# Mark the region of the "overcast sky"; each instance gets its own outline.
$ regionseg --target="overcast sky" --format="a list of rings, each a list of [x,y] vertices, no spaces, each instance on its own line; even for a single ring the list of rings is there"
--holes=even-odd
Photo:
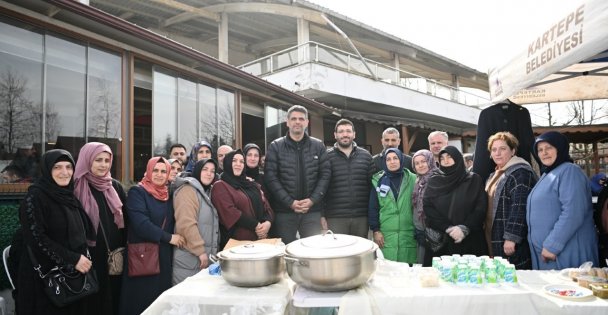
[[[503,66],[522,51],[527,49],[528,45],[551,25],[558,21],[568,12],[585,0],[353,0],[307,0],[359,21],[451,59],[464,65],[486,73],[491,68]],[[533,123],[537,125],[546,125],[548,121],[546,105],[528,105]],[[558,124],[564,123],[569,115],[564,104],[552,105],[554,118]],[[608,100],[595,101],[596,105],[608,107]],[[585,101],[585,107],[589,106],[592,101]],[[605,117],[601,122],[606,123]]]
[[[559,20],[569,10],[576,7],[583,0],[402,0],[307,0],[384,31],[475,69],[487,73],[488,69],[506,64],[510,59],[526,48],[528,44],[553,23]]]

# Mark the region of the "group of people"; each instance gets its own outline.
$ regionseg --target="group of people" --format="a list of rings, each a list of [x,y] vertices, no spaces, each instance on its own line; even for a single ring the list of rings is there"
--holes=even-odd
[[[382,135],[383,151],[374,156],[356,144],[354,124],[343,118],[334,125],[335,145],[327,150],[322,141],[307,134],[308,111],[296,104],[287,111],[287,135],[272,142],[267,149],[265,165],[261,168],[262,150],[253,143],[236,150],[228,146],[219,147],[215,161],[212,146],[206,141],[196,142],[188,156],[184,145],[173,145],[167,157],[151,157],[142,180],[125,193],[120,183],[111,177],[112,151],[103,143],[93,142],[84,144],[75,163],[70,153],[59,149],[47,151],[40,161],[41,175],[31,187],[20,208],[21,230],[24,246],[29,247],[44,271],[60,265],[85,273],[95,269],[101,287],[98,293],[63,308],[57,308],[44,295],[41,282],[27,251],[23,251],[16,278],[17,290],[16,308],[18,314],[140,314],[165,290],[210,265],[210,257],[222,249],[228,239],[253,240],[276,237],[286,243],[330,229],[334,232],[372,238],[379,246],[385,258],[402,262],[430,265],[433,256],[456,254],[503,256],[521,269],[560,269],[577,266],[586,261],[598,264],[597,242],[593,220],[589,183],[580,168],[572,163],[568,153],[568,140],[557,132],[544,133],[536,141],[533,152],[543,164],[540,179],[529,163],[517,155],[518,140],[509,132],[498,132],[489,139],[487,146],[496,169],[486,182],[469,170],[461,152],[448,144],[448,134],[437,130],[429,135],[429,150],[420,150],[410,157],[399,150],[400,136],[396,128],[387,128]],[[129,260],[126,252],[123,275],[108,275],[108,253],[117,248],[141,242],[159,243],[159,274],[131,277],[128,270]],[[441,247],[429,247],[427,234],[430,229],[442,235]]]

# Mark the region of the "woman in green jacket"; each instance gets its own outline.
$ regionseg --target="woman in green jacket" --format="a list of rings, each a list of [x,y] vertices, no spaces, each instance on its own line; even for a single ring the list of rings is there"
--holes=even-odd
[[[416,242],[411,199],[415,182],[416,176],[408,170],[404,164],[404,157],[400,150],[393,148],[386,150],[383,169],[372,176],[372,189],[370,193],[370,198],[368,218],[375,242],[377,243],[386,259],[412,264],[416,263],[417,255],[417,246]]]

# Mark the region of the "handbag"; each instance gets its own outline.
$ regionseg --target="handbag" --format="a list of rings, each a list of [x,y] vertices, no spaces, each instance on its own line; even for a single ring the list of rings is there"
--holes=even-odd
[[[439,251],[442,248],[448,243],[448,235],[444,232],[438,231],[430,227],[426,226],[424,231],[425,241],[425,246],[435,252]],[[451,201],[448,212],[448,219],[452,220],[451,219],[452,211],[455,199],[456,194],[454,192],[452,195]]]
[[[119,247],[113,250],[110,250],[108,240],[106,236],[105,231],[101,222],[100,223],[100,228],[106,244],[108,256],[107,260],[108,272],[109,275],[121,275],[123,271],[124,251],[126,247]]]
[[[99,291],[99,285],[95,271],[92,266],[88,272],[84,274],[74,269],[68,269],[64,267],[56,266],[45,273],[42,273],[41,266],[37,261],[31,248],[28,245],[28,252],[34,266],[34,270],[37,272],[43,283],[43,290],[47,296],[56,307],[63,307],[82,299]],[[87,249],[87,256],[90,260],[90,255]]]
[[[131,243],[127,244],[128,248],[128,274],[130,277],[147,276],[160,274],[159,255],[159,243],[144,242],[142,243]],[[166,216],[161,228],[163,230],[166,222]]]

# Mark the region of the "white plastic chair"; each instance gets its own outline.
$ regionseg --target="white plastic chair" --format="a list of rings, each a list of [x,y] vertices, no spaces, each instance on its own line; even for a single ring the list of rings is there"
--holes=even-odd
[[[15,287],[12,279],[7,265],[7,261],[9,257],[9,254],[11,246],[9,244],[3,251],[2,260],[3,258],[3,263],[5,270],[7,276],[10,282],[12,288],[14,291]]]

